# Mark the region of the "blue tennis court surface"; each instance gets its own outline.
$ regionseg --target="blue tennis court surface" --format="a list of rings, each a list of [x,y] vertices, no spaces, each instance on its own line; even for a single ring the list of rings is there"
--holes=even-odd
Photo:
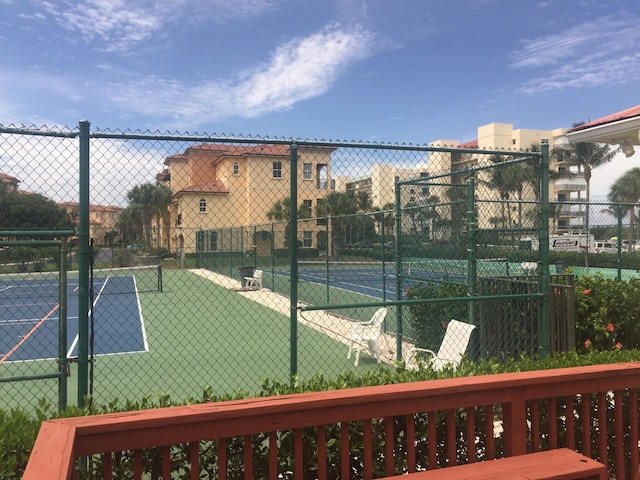
[[[7,362],[58,358],[59,323],[58,279],[0,279],[0,364]],[[94,354],[101,355],[148,351],[145,329],[134,277],[129,276],[96,278],[94,282],[94,299],[92,312],[94,323]],[[69,280],[67,287],[67,358],[78,357],[78,280]]]

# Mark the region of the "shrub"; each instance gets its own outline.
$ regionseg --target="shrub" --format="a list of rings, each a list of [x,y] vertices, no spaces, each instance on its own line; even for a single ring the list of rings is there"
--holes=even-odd
[[[597,274],[593,276],[584,275],[576,278],[575,288],[576,324],[576,338],[577,346],[580,351],[593,350],[634,349],[640,349],[640,279],[632,279],[627,282],[604,278]]]

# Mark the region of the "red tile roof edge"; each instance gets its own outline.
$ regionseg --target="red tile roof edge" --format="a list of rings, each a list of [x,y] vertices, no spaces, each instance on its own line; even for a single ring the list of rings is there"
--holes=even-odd
[[[570,132],[578,131],[593,127],[615,122],[616,121],[624,120],[633,117],[640,116],[640,105],[621,111],[586,123],[578,126],[571,129]]]

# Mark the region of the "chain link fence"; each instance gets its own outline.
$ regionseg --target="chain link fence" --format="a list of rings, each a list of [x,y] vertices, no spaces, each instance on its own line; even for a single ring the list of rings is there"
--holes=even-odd
[[[571,315],[572,280],[560,274],[581,269],[636,267],[634,224],[626,208],[602,205],[607,222],[592,214],[590,248],[547,252],[545,226],[551,226],[551,244],[558,218],[543,186],[545,155],[538,152],[498,152],[441,148],[118,132],[90,132],[88,123],[81,122],[78,129],[0,127],[0,298],[2,302],[0,366],[0,392],[3,406],[32,405],[44,398],[51,403],[86,402],[86,394],[100,402],[162,394],[180,400],[201,396],[205,387],[222,396],[239,390],[257,394],[264,379],[309,378],[319,372],[332,377],[349,370],[359,373],[403,359],[410,363],[422,357],[423,351],[450,348],[454,364],[464,352],[470,359],[499,358],[571,348],[566,319]],[[451,339],[451,319],[474,326],[471,334]],[[631,242],[613,252],[595,242],[613,243],[612,236]],[[551,304],[550,292],[558,292]]]

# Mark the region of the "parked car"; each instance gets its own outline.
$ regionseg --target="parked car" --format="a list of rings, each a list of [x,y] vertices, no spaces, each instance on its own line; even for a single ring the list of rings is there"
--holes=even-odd
[[[127,248],[133,250],[144,250],[146,246],[142,244],[130,244],[132,245],[128,245]]]
[[[591,250],[594,253],[617,253],[617,245],[613,243],[601,241],[595,241]]]
[[[632,244],[631,249],[629,248],[630,244],[630,240],[625,240],[621,243],[622,253],[626,253],[630,251],[635,252],[640,251],[640,242],[634,240]]]

